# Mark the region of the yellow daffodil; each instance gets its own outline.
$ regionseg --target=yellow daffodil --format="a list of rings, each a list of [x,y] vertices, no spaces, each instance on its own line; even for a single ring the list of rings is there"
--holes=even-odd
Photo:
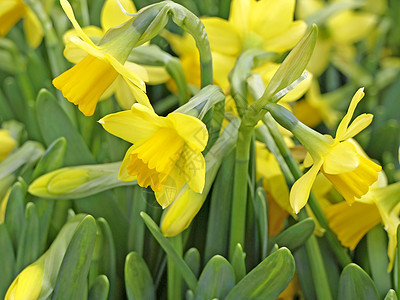
[[[32,10],[21,0],[2,0],[0,3],[0,37],[5,36],[16,23],[21,19],[23,19],[23,24],[24,30],[28,44],[33,48],[38,47],[41,42],[43,38],[43,29],[38,19]]]
[[[72,9],[67,0],[59,0],[67,16],[70,20],[80,38],[72,36],[69,41],[86,52],[87,56],[74,66],[53,80],[53,83],[56,88],[62,91],[64,96],[71,102],[77,105],[84,115],[88,116],[93,115],[96,106],[99,99],[118,77],[125,82],[127,88],[134,96],[136,101],[151,108],[151,106],[145,92],[145,85],[142,79],[137,76],[133,71],[123,65],[128,57],[134,45],[130,41],[130,30],[134,30],[129,21],[120,26],[118,35],[111,34],[111,38],[105,37],[96,46],[93,42],[84,32],[76,20]]]
[[[1,129],[0,130],[0,162],[6,158],[9,154],[16,146],[17,144],[15,140],[11,137],[9,132],[5,130]]]
[[[24,269],[17,277],[12,283],[7,292],[4,300],[34,299],[39,299],[43,279],[44,267],[44,256],[43,256],[35,262]]]
[[[171,113],[166,117],[160,117],[152,110],[143,105],[136,103],[131,109],[106,116],[99,121],[107,131],[133,144],[128,150],[120,168],[119,179],[126,181],[136,180],[141,187],[151,187],[155,193],[157,200],[163,208],[168,206],[185,183],[196,193],[201,193],[203,189],[205,180],[205,164],[202,153],[208,141],[208,133],[204,124],[198,118],[179,113]]]
[[[308,153],[304,163],[305,167],[311,167],[303,176],[294,183],[290,193],[290,202],[296,213],[307,203],[311,187],[319,171],[320,170],[333,184],[346,200],[350,204],[368,192],[369,188],[378,178],[378,174],[381,169],[380,166],[358,153],[356,148],[352,143],[346,140],[351,138],[367,127],[372,121],[373,116],[370,114],[363,114],[359,116],[350,124],[352,118],[356,107],[364,95],[363,89],[359,89],[354,96],[350,104],[348,111],[340,123],[337,129],[335,138],[317,133],[294,118],[294,122],[287,120],[292,125],[291,131],[305,147]]]
[[[210,45],[213,59],[214,81],[225,90],[228,86],[228,75],[241,53],[248,49],[255,48],[260,48],[270,51],[282,53],[290,49],[300,40],[306,29],[306,24],[302,21],[293,21],[293,17],[295,5],[295,0],[272,1],[264,0],[259,1],[253,0],[233,0],[231,6],[229,20],[215,17],[205,18],[201,18],[206,30]],[[198,86],[200,76],[196,73],[199,68],[199,61],[194,42],[192,38],[187,35],[181,37],[168,33],[165,36],[171,44],[172,48],[180,57],[188,82]]]
[[[100,41],[109,29],[120,25],[131,18],[123,13],[115,0],[106,0],[103,6],[101,17],[101,22],[102,28],[94,26],[90,26],[82,28],[83,32],[89,36],[92,41]],[[104,92],[100,98],[102,100],[108,98],[114,93],[118,102],[123,109],[129,109],[136,101],[134,90],[130,88],[128,83],[124,80],[123,76],[118,76],[110,87]],[[149,66],[142,66],[128,60],[124,63],[124,67],[128,69],[135,74],[145,82],[149,84],[158,84],[166,82],[169,78],[169,76],[165,69],[161,67]],[[64,56],[71,62],[78,64],[87,54],[87,52],[77,46],[75,43],[71,42],[71,38],[77,36],[77,32],[75,29],[71,29],[64,34],[63,38],[65,45]],[[136,9],[132,1],[128,0],[125,0],[120,2],[126,10],[131,14],[136,13]]]

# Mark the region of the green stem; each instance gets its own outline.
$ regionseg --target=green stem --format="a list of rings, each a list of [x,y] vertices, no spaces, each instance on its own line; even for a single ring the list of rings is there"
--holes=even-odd
[[[182,299],[183,284],[182,280],[182,276],[179,271],[176,267],[173,260],[168,256],[167,262],[168,284],[168,300],[178,300]],[[180,234],[176,236],[168,239],[171,243],[176,252],[181,256],[183,254],[182,235]]]
[[[314,195],[310,192],[310,197],[308,203],[320,225],[325,229],[325,236],[332,249],[339,261],[342,267],[344,267],[348,264],[352,262],[351,259],[346,251],[342,246],[338,240],[335,234],[331,229],[327,220],[317,200]],[[289,169],[295,180],[299,179],[303,174],[298,165],[296,161],[293,157],[282,136],[275,122],[270,114],[266,114],[263,120],[270,132],[273,138]]]
[[[171,58],[165,66],[168,73],[174,80],[176,84],[178,91],[179,101],[179,105],[181,106],[186,103],[187,103],[190,98],[190,93],[185,76],[183,68],[179,60],[175,58]]]
[[[231,223],[230,241],[229,252],[231,258],[237,245],[239,242],[243,247],[245,240],[245,233],[247,198],[248,175],[250,151],[250,145],[254,129],[253,127],[241,126],[239,130],[236,151],[236,157],[234,177]]]
[[[229,17],[230,10],[231,0],[220,0],[219,11],[219,17],[226,19],[230,18]]]

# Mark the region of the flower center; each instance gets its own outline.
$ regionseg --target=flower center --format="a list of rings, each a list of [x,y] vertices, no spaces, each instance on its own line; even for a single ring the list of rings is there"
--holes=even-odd
[[[150,138],[143,142],[138,144],[132,152],[127,169],[128,173],[133,176],[137,176],[138,184],[143,187],[147,187],[150,185],[153,190],[157,192],[162,189],[170,173],[176,164],[180,157],[185,143],[183,139],[178,135],[174,129],[170,128],[161,128]]]

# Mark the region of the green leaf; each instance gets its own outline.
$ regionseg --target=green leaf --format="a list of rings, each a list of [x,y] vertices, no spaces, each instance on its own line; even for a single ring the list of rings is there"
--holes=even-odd
[[[139,186],[135,186],[132,188],[134,192],[133,200],[135,201],[132,201],[130,214],[128,219],[129,221],[128,242],[128,251],[134,251],[143,256],[144,239],[145,231],[145,225],[143,221],[140,217],[140,211],[146,211],[146,207],[147,205],[146,200],[146,196],[147,190]]]
[[[398,298],[395,291],[392,289],[390,289],[387,293],[384,299],[385,300],[398,300]]]
[[[146,225],[154,237],[167,254],[169,258],[173,261],[176,267],[181,273],[183,278],[188,286],[192,290],[196,290],[197,284],[197,280],[195,276],[189,267],[185,262],[181,256],[176,252],[171,244],[166,237],[164,237],[158,227],[150,217],[145,213],[143,212],[140,214]]]
[[[262,187],[258,187],[256,191],[254,210],[258,231],[261,248],[261,258],[263,259],[267,257],[268,245],[268,213],[267,198],[264,190]],[[285,244],[281,246],[286,246]]]
[[[15,79],[11,77],[7,77],[3,82],[4,82],[4,90],[6,95],[9,100],[8,102],[12,109],[13,113],[16,117],[18,121],[22,122],[26,121],[26,110],[24,98],[21,94],[20,89]]]
[[[64,257],[57,279],[52,299],[85,299],[85,295],[87,291],[87,280],[91,259],[96,237],[96,222],[92,216],[86,216],[78,226],[72,238]]]
[[[303,245],[309,238],[313,234],[315,227],[314,221],[311,217],[305,219],[294,225],[286,229],[273,238],[271,238],[270,245],[278,244],[281,247],[287,247],[293,252]]]
[[[40,253],[39,250],[39,218],[35,204],[30,202],[26,205],[25,216],[25,220],[23,230],[22,230],[18,245],[16,263],[16,269],[18,273],[27,266],[35,261],[38,257]]]
[[[7,290],[11,283],[14,277],[16,272],[15,267],[15,258],[14,251],[10,237],[6,226],[4,223],[0,225],[0,254],[1,252],[0,261],[0,269],[2,273],[0,277],[0,299],[3,299]]]
[[[37,199],[35,202],[39,218],[39,229],[40,227],[39,233],[40,231],[39,238],[39,251],[40,253],[44,252],[44,251],[47,246],[48,232],[49,234],[50,225],[52,220],[54,207],[55,206],[55,202],[50,200],[44,199]]]
[[[88,300],[107,300],[109,292],[109,282],[106,276],[104,275],[99,275],[95,280],[91,286],[89,290],[88,296]]]
[[[246,269],[245,258],[246,256],[241,245],[237,244],[234,251],[232,256],[231,263],[233,267],[235,275],[235,279],[237,283],[238,282],[246,275]]]
[[[8,230],[14,249],[18,249],[19,239],[23,230],[25,222],[25,202],[26,190],[20,182],[16,182],[13,186],[10,193],[7,204],[5,213],[5,217],[4,222]]]
[[[241,280],[231,291],[225,299],[227,300],[240,299],[246,299],[273,300],[277,298],[288,285],[294,275],[295,269],[295,265],[293,257],[289,250],[286,248],[281,248],[266,258]]]
[[[1,89],[0,90],[0,120],[3,121],[7,121],[13,119],[15,119],[15,117],[12,111],[11,107],[8,102]]]
[[[385,296],[387,292],[391,287],[391,278],[390,274],[387,270],[389,262],[387,254],[387,235],[381,223],[373,228],[367,233],[366,237],[368,250],[367,251],[369,259],[370,265],[370,273],[373,280],[375,284],[379,294],[379,298],[381,299]]]
[[[364,300],[375,300],[379,299],[378,293],[374,283],[367,273],[361,268],[357,264],[351,263],[345,267],[340,277],[338,299],[345,300],[363,299]]]
[[[95,162],[87,146],[81,136],[77,131],[66,114],[52,94],[43,88],[38,94],[37,103],[37,115],[41,132],[47,146],[49,146],[57,139],[61,137],[65,138],[67,142],[67,148],[65,158],[65,164],[67,165],[90,164]]]
[[[60,137],[51,144],[40,159],[35,168],[34,172],[32,176],[32,180],[33,180],[42,175],[46,173],[50,172],[59,168],[63,165],[67,144],[65,137]]]
[[[184,258],[184,259],[186,263],[195,275],[197,277],[198,277],[200,270],[201,265],[201,260],[200,253],[197,248],[191,248],[185,253]]]
[[[217,255],[209,260],[200,276],[197,289],[195,295],[195,300],[205,300],[217,298],[220,299],[224,299],[225,297],[235,284],[235,276],[234,271],[232,267],[226,259],[221,256]]]
[[[127,255],[125,266],[125,284],[127,295],[129,300],[147,300],[156,299],[155,290],[152,277],[148,268],[144,260],[137,252],[132,252]]]

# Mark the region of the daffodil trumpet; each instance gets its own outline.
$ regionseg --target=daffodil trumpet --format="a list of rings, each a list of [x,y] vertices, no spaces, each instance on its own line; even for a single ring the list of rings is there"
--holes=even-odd
[[[337,129],[335,138],[325,135],[320,134],[300,122],[291,112],[279,105],[271,103],[265,107],[278,122],[293,133],[300,142],[304,145],[308,152],[307,156],[304,163],[305,167],[313,166],[301,178],[296,181],[291,190],[290,197],[291,205],[297,214],[303,206],[304,207],[308,199],[311,187],[319,170],[333,183],[336,188],[350,205],[357,199],[361,197],[368,192],[369,188],[378,178],[378,174],[381,169],[380,166],[358,153],[354,145],[347,140],[351,138],[367,127],[372,121],[373,116],[370,114],[363,114],[359,116],[350,124],[356,106],[360,102],[364,95],[363,89],[359,89],[354,96],[350,104],[348,111],[340,123]]]

